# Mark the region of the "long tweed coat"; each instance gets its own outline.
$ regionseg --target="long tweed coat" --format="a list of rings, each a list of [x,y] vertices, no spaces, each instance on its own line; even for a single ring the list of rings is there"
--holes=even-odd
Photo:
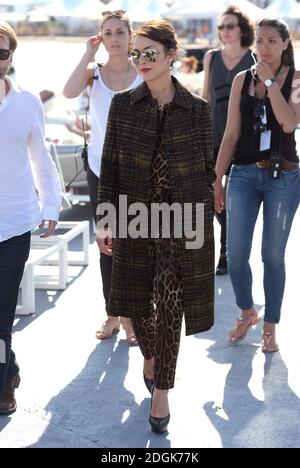
[[[181,246],[181,269],[183,288],[183,305],[187,335],[208,330],[213,325],[214,315],[214,250],[213,227],[213,194],[212,183],[215,178],[212,145],[212,133],[210,111],[207,102],[189,92],[176,79],[172,77],[175,90],[173,111],[167,117],[163,135],[163,139],[171,187],[172,202],[187,203],[203,203],[205,208],[204,244],[199,250],[185,250],[185,239],[180,240]],[[152,97],[147,86],[144,82],[138,88],[118,94],[112,100],[102,158],[98,197],[98,203],[111,202],[118,208],[119,195],[128,195],[128,206],[132,203],[141,202],[149,206],[149,182],[152,158],[155,147],[158,119],[156,102]],[[126,239],[117,237],[113,243],[113,262],[110,301],[108,308],[110,315],[130,317],[139,316],[147,317],[150,312],[150,274],[149,241],[145,239]]]

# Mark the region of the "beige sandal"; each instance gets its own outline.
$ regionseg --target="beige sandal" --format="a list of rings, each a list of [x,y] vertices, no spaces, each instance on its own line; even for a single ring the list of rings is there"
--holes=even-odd
[[[239,317],[236,321],[234,328],[230,331],[229,336],[229,343],[232,345],[238,344],[240,342],[245,338],[250,328],[258,324],[261,319],[260,318],[257,313],[258,312],[254,312],[251,316],[246,318],[244,317]],[[236,338],[233,336],[236,335]]]
[[[279,351],[279,347],[275,340],[275,332],[264,332],[262,335],[262,352],[265,353],[275,353]]]
[[[110,318],[107,318],[102,325],[101,329],[96,331],[95,335],[96,337],[96,339],[103,340],[111,338],[113,334],[120,332],[119,331],[119,326],[116,326],[118,327],[112,325]]]

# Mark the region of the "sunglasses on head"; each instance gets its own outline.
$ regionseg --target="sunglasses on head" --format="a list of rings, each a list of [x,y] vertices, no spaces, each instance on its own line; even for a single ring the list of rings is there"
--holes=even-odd
[[[110,11],[104,11],[101,13],[103,17],[106,17],[113,16],[121,18],[122,17],[126,14],[126,11],[121,9],[120,10]]]
[[[235,28],[239,26],[238,24],[230,23],[226,25],[224,24],[218,25],[218,27],[217,27],[219,31],[222,31],[226,29],[230,31],[234,30]]]
[[[263,118],[265,110],[264,111],[264,106],[262,105],[257,105],[259,106],[255,106],[253,110],[253,116],[256,118]]]
[[[148,62],[152,62],[152,63],[156,62],[156,56],[160,54],[161,53],[154,48],[149,48],[142,52],[135,50],[132,51],[129,56],[134,64],[138,64],[141,56]]]
[[[0,60],[6,60],[10,57],[11,51],[6,49],[0,49]]]
[[[265,111],[264,106],[262,105],[258,105],[254,107],[253,111],[253,115],[255,119],[253,123],[253,128],[254,132],[259,133],[265,132],[267,128],[262,119],[263,119]]]

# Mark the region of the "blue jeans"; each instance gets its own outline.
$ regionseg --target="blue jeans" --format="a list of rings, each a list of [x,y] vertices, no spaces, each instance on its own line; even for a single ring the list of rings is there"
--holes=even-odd
[[[29,254],[30,244],[30,231],[22,235],[14,237],[0,243],[0,400],[5,387],[6,380],[11,380],[18,374],[19,368],[13,351],[11,348],[11,337],[13,324],[17,302],[19,286],[22,278],[25,264]]]
[[[285,284],[285,251],[294,216],[299,204],[300,196],[300,174],[299,169],[288,172],[283,170],[282,177],[278,180],[270,180],[268,176],[268,169],[260,169],[254,164],[248,165],[234,165],[230,173],[227,194],[227,251],[229,272],[238,306],[241,310],[252,308],[254,304],[252,294],[252,274],[249,262],[254,229],[261,203],[263,203],[262,259],[264,264],[265,322],[274,323],[279,323]]]

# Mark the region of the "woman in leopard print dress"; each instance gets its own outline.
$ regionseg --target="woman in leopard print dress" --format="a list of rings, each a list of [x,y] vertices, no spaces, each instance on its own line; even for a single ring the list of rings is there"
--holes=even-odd
[[[176,214],[171,219],[169,235],[165,236],[164,227],[165,219],[161,219],[154,233],[152,222],[146,236],[139,238],[125,238],[119,233],[124,227],[119,220],[118,233],[114,239],[104,227],[104,216],[99,216],[98,244],[103,253],[113,253],[112,288],[110,298],[110,311],[117,316],[119,309],[130,317],[144,358],[144,378],[147,388],[153,393],[149,420],[153,430],[160,433],[166,431],[169,420],[168,390],[173,388],[181,332],[182,318],[185,317],[187,335],[205,331],[213,325],[214,291],[213,193],[212,184],[214,177],[210,112],[207,103],[202,99],[191,94],[171,76],[171,67],[176,57],[177,43],[173,27],[165,21],[149,21],[136,31],[133,45],[132,60],[145,82],[134,90],[117,95],[113,100],[110,112],[102,160],[98,199],[99,206],[105,202],[110,202],[115,206],[119,196],[126,194],[128,205],[141,201],[146,207],[157,205],[191,205],[193,209],[201,202],[204,207],[204,238],[201,248],[186,249],[186,236],[180,239],[176,234],[178,224]]]

